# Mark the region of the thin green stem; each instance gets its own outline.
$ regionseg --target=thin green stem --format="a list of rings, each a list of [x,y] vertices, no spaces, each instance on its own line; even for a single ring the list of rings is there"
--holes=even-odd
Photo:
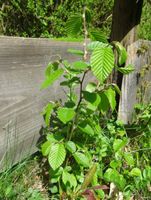
[[[87,51],[87,43],[88,33],[86,23],[86,6],[84,6],[83,13],[82,18],[83,16],[83,21],[84,35],[84,44],[83,42],[84,50],[84,55],[83,58],[85,62],[87,59],[88,52]]]
[[[74,129],[75,125],[76,124],[78,119],[79,113],[80,104],[81,104],[83,96],[82,98],[82,96],[83,84],[85,76],[87,72],[86,70],[83,75],[82,80],[80,82],[80,90],[79,99],[76,109],[75,108],[76,113],[75,117],[74,117],[72,125],[71,124],[70,135],[69,140],[71,140],[73,136]]]

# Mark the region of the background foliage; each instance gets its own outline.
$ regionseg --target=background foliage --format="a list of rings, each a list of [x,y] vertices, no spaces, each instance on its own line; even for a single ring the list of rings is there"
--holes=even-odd
[[[70,16],[75,13],[81,13],[83,1],[79,0],[73,1],[75,0],[55,1],[47,0],[43,1],[37,0],[15,0],[9,1],[3,0],[0,2],[1,12],[1,32],[6,35],[26,36],[29,37],[45,37],[56,36],[54,37],[66,36],[67,34],[65,27],[65,23]],[[91,26],[96,26],[99,28],[103,28],[107,33],[109,30],[110,23],[104,22],[104,20],[110,16],[113,4],[113,0],[104,1],[102,0],[101,1],[97,0],[93,3],[90,3],[93,1],[88,0],[87,3],[93,7],[92,11],[94,15],[94,19]]]
[[[107,1],[99,0],[94,1],[90,0],[85,1],[81,0],[47,0],[43,1],[39,0],[0,0],[0,33],[6,35],[13,36],[36,37],[67,37],[67,31],[65,25],[69,17],[75,13],[81,13],[82,9],[83,2],[86,2],[91,9],[90,10],[93,15],[93,19],[91,23],[91,27],[101,29],[106,35],[110,35],[112,16],[113,0],[105,0]],[[149,17],[151,13],[150,4],[145,0],[144,2],[143,13],[141,23],[139,30],[139,38],[151,39],[150,32],[151,26],[149,21]]]
[[[141,21],[138,32],[138,36],[141,38],[148,39],[146,40],[151,40],[151,33],[150,35],[151,29],[150,17],[151,15],[151,4],[148,0],[144,0],[144,4],[143,8]]]

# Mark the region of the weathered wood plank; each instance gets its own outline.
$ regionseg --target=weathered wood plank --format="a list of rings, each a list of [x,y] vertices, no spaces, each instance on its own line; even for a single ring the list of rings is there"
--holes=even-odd
[[[142,102],[146,103],[151,101],[151,41],[150,41],[139,40],[129,46],[127,51],[128,53],[128,59],[126,64],[133,64],[135,67],[135,71],[132,73],[128,75],[124,76],[122,84],[122,94],[121,94],[118,117],[120,119],[126,124],[128,124],[132,119],[132,114],[134,109],[134,105],[137,103],[142,103]]]
[[[67,49],[70,48],[82,49],[82,44],[73,42],[63,42],[55,41],[48,39],[15,38],[9,37],[0,37],[0,168],[3,168],[5,164],[9,165],[14,163],[24,158],[27,154],[31,154],[36,150],[35,145],[39,136],[39,132],[43,123],[42,115],[41,117],[40,113],[44,105],[50,100],[54,100],[59,98],[63,98],[64,92],[59,89],[59,84],[57,81],[51,88],[51,89],[40,91],[40,86],[44,78],[44,70],[49,61],[56,59],[57,55],[61,55],[62,59],[67,59],[70,61],[74,61],[77,57],[67,53]]]

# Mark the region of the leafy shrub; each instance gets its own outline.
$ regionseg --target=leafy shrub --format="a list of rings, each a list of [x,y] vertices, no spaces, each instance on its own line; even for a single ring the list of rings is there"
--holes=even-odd
[[[145,39],[147,40],[151,40],[151,36],[150,32],[151,28],[150,18],[151,14],[151,8],[150,10],[151,4],[151,2],[147,0],[145,0],[144,3],[142,13],[141,22],[139,26],[138,33],[139,38]]]
[[[134,142],[128,136],[124,126],[121,122],[115,119],[107,119],[108,113],[114,112],[116,107],[116,92],[120,92],[116,85],[105,81],[114,67],[118,70],[125,74],[129,73],[133,70],[132,65],[124,68],[118,67],[125,63],[127,56],[125,49],[117,42],[109,44],[103,35],[99,35],[97,31],[89,34],[94,39],[97,35],[97,41],[90,42],[86,49],[84,44],[84,52],[77,50],[70,50],[71,53],[83,56],[83,59],[70,63],[61,59],[57,61],[49,63],[45,72],[45,79],[42,85],[43,90],[51,85],[63,75],[64,80],[60,82],[60,86],[65,87],[66,101],[49,102],[44,109],[43,113],[46,124],[45,135],[45,140],[41,147],[42,154],[47,158],[49,166],[50,186],[51,196],[55,198],[74,199],[78,199],[84,197],[95,199],[113,198],[118,195],[124,196],[124,199],[128,199],[133,195],[137,196],[142,189],[147,193],[150,182],[150,171],[149,162],[145,163],[141,168],[136,157],[140,154],[135,149],[133,153],[131,146]],[[77,34],[83,22],[85,41],[87,36],[86,21],[89,22],[89,18],[87,18],[87,8],[83,15],[73,16],[68,20],[67,27],[70,34]],[[88,83],[84,87],[84,81],[88,71],[92,71],[97,81]],[[114,63],[113,45],[118,54],[118,62]],[[116,189],[111,192],[112,188],[110,184],[114,185]],[[90,59],[88,61],[87,53],[89,49]],[[77,94],[76,88],[79,88],[79,94]],[[107,190],[107,194],[103,191]]]

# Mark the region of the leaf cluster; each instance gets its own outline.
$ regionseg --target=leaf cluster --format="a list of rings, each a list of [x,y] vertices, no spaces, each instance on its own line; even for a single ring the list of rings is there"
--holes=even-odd
[[[76,35],[82,30],[85,36],[84,51],[72,49],[68,51],[82,57],[76,61],[71,63],[67,61],[62,60],[50,63],[47,68],[45,74],[45,79],[41,88],[46,88],[50,86],[62,76],[63,78],[59,85],[64,89],[67,98],[63,101],[51,102],[45,107],[43,112],[47,130],[46,139],[41,148],[42,154],[47,157],[50,168],[50,190],[52,195],[58,195],[64,199],[80,199],[84,197],[88,199],[96,199],[113,198],[114,194],[111,194],[110,184],[115,185],[116,191],[113,192],[117,195],[122,192],[123,197],[129,199],[131,195],[150,184],[149,177],[150,169],[148,161],[144,162],[143,168],[139,167],[136,158],[138,154],[133,153],[129,147],[133,142],[127,135],[126,129],[121,122],[115,119],[109,121],[108,116],[116,113],[116,93],[120,93],[118,85],[111,83],[107,80],[113,69],[117,70],[126,75],[135,69],[130,65],[123,67],[127,58],[127,54],[125,48],[118,42],[113,42],[110,44],[104,35],[95,30],[87,32],[86,27],[88,30],[91,16],[86,8],[84,14],[71,16],[67,24],[68,33],[72,35]],[[85,83],[85,77],[92,72],[96,81]],[[92,41],[85,47],[86,41],[88,33]],[[115,50],[117,54],[116,61],[114,55]],[[90,58],[85,57],[87,51]]]

